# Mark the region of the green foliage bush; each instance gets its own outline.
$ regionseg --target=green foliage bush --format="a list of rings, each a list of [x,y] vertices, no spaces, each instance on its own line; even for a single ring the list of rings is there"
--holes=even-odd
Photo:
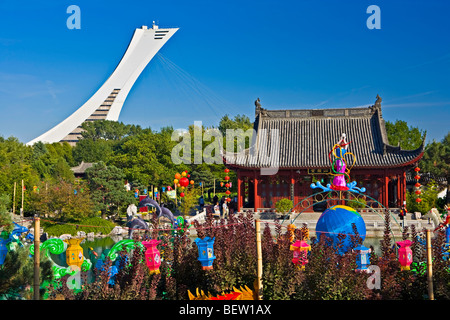
[[[83,231],[87,233],[94,232],[95,234],[100,233],[106,235],[110,233],[115,226],[113,222],[103,219],[99,217],[93,217],[82,220],[78,223],[61,223],[44,220],[41,221],[41,225],[44,229],[44,232],[48,232],[49,236],[54,236],[58,237],[63,234],[70,234],[74,236],[76,235],[78,231]]]
[[[277,202],[275,207],[277,212],[280,213],[286,213],[290,210],[292,209],[293,205],[292,201],[290,199],[284,198],[278,201]]]

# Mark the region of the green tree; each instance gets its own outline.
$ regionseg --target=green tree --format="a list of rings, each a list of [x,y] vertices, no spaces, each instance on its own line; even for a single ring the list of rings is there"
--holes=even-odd
[[[90,197],[88,187],[82,184],[75,185],[69,182],[60,179],[60,182],[45,186],[40,183],[39,192],[31,192],[29,196],[31,204],[30,205],[30,210],[36,213],[45,215],[54,216],[59,220],[65,222],[77,222],[94,215],[94,204]]]
[[[91,198],[95,205],[95,212],[101,212],[102,217],[119,214],[119,207],[126,207],[130,204],[135,202],[132,192],[127,192],[125,188],[125,175],[122,170],[112,165],[106,166],[104,162],[99,162],[86,170],[86,179],[89,187]]]
[[[389,142],[392,145],[400,145],[402,149],[408,150],[412,150],[417,149],[421,145],[425,135],[425,132],[421,130],[417,127],[409,126],[405,121],[397,120],[393,123],[387,120],[385,124]]]
[[[438,142],[434,141],[428,144],[425,149],[424,155],[419,164],[421,168],[423,173],[431,173],[432,178],[440,182],[438,186],[442,189],[447,187],[447,193],[446,198],[447,203],[450,203],[450,188],[448,188],[450,185],[450,132],[448,132],[442,141]]]
[[[181,212],[186,215],[188,215],[192,209],[196,207],[198,204],[198,199],[201,193],[200,189],[193,187],[189,187],[184,190],[184,196],[181,200],[181,204],[179,207],[180,212]]]

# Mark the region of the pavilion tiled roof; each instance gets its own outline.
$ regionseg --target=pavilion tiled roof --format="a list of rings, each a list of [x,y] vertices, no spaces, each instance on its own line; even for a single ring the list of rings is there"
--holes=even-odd
[[[225,162],[232,167],[253,168],[271,167],[271,147],[279,144],[279,158],[277,163],[279,168],[328,168],[330,164],[328,154],[344,132],[349,143],[347,150],[356,156],[356,162],[354,168],[384,168],[404,166],[418,161],[423,154],[425,137],[421,146],[415,150],[404,150],[397,146],[389,145],[381,108],[381,98],[377,97],[375,105],[369,107],[357,108],[327,109],[267,110],[256,104],[254,128],[256,135],[253,139],[252,146],[240,154],[226,154],[224,158]]]

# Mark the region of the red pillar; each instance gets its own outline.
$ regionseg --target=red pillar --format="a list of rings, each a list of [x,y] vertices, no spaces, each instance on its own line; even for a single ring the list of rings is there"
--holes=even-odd
[[[237,211],[240,212],[243,205],[243,197],[241,185],[242,184],[242,180],[241,175],[239,170],[238,169],[237,176],[237,190],[238,196]]]
[[[403,203],[406,199],[406,172],[405,170],[401,176],[401,205],[403,205]]]
[[[400,182],[401,177],[399,173],[397,176],[397,207],[400,208],[402,203],[401,198],[401,180]]]
[[[383,197],[384,201],[383,205],[387,208],[390,206],[388,206],[388,202],[389,196],[388,191],[389,177],[386,175],[385,174],[384,181],[384,195]]]
[[[255,171],[254,174],[254,212],[257,212],[257,208],[259,204],[258,187],[258,180],[257,171]]]

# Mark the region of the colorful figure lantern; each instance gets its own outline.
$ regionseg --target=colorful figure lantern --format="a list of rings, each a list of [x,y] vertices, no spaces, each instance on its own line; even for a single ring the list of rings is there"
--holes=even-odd
[[[213,247],[215,238],[206,237],[203,239],[197,238],[196,237],[195,242],[198,248],[199,253],[199,257],[198,259],[201,263],[203,271],[204,270],[212,270],[213,268],[213,262],[216,257],[214,255],[214,251]]]
[[[293,251],[293,257],[292,262],[302,270],[304,270],[305,266],[308,262],[307,257],[308,251],[312,250],[311,249],[311,246],[304,240],[298,240],[290,246],[290,250]]]
[[[145,253],[146,262],[147,266],[149,269],[150,274],[160,274],[159,267],[161,263],[160,253],[156,246],[162,241],[152,239],[148,241],[142,241],[142,243],[145,247],[147,249]]]
[[[353,249],[353,251],[357,253],[356,261],[357,267],[355,270],[357,272],[363,272],[361,271],[369,272],[369,269],[367,268],[370,263],[370,257],[371,249],[364,246],[364,245],[360,245]]]
[[[84,238],[71,238],[63,241],[65,242],[69,245],[66,251],[66,261],[68,266],[77,265],[80,269],[84,261],[83,249],[80,245],[80,244],[82,240],[83,242]]]
[[[412,249],[409,247],[412,245],[412,241],[408,240],[404,240],[402,241],[396,242],[399,247],[398,251],[399,257],[399,261],[401,265],[401,270],[410,270],[410,266],[413,260],[412,257]]]

